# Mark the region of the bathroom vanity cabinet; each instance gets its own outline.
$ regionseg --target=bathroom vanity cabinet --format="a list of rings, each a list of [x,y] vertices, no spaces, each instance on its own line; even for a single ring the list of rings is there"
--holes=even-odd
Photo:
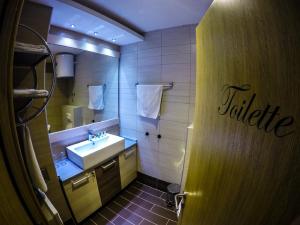
[[[118,194],[121,189],[120,175],[119,168],[119,160],[117,156],[109,161],[101,165],[95,169],[99,191],[102,201],[103,204],[105,204],[110,200],[117,194]]]
[[[131,148],[124,152],[119,155],[120,172],[121,184],[121,188],[123,189],[137,177],[137,157],[136,146],[131,147]]]
[[[68,181],[63,184],[64,190],[68,200],[70,206],[77,222],[80,222],[95,211],[102,206],[102,204],[99,193],[98,188],[96,175],[95,171],[91,171],[83,174],[72,179]]]
[[[79,175],[73,177],[62,183],[70,207],[77,222],[80,222],[108,202],[137,177],[137,152],[136,145],[127,147],[127,149],[116,156],[98,165],[91,169],[89,169]]]

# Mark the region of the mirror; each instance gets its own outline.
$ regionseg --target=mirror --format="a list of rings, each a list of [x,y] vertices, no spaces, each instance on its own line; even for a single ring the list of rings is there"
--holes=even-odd
[[[49,46],[56,60],[56,67],[57,77],[55,91],[48,104],[46,111],[47,113],[48,127],[49,132],[55,132],[109,119],[118,118],[118,78],[119,58],[108,56],[73,48],[51,44]],[[51,67],[47,63],[46,73],[52,72]]]

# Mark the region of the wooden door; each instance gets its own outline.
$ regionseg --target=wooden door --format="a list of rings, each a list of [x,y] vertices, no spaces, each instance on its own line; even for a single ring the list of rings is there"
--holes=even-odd
[[[299,1],[289,0],[215,0],[197,28],[197,86],[194,127],[191,154],[187,181],[185,189],[187,193],[186,203],[182,217],[181,225],[281,225],[300,224],[296,222],[300,215],[300,107],[300,13]]]

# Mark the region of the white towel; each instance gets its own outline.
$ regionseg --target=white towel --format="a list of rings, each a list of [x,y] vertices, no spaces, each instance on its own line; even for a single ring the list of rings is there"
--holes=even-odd
[[[89,86],[89,103],[88,108],[90,109],[99,110],[103,110],[104,108],[103,91],[103,85],[100,85],[96,86]]]
[[[40,189],[44,192],[47,192],[47,184],[46,184],[41,172],[37,159],[35,154],[34,149],[32,142],[29,128],[25,125],[24,132],[24,149],[27,167],[32,181],[35,187]]]
[[[156,119],[159,115],[162,96],[163,89],[163,85],[137,85],[137,111],[138,115],[149,118]]]

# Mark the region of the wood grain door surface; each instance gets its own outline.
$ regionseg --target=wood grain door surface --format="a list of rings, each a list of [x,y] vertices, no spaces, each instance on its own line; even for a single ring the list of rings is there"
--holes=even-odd
[[[300,9],[298,1],[288,0],[284,1],[276,0],[215,0],[197,27],[197,86],[193,137],[188,175],[185,190],[188,193],[181,223],[183,225],[284,225],[297,224],[296,220],[300,215],[300,113]]]

